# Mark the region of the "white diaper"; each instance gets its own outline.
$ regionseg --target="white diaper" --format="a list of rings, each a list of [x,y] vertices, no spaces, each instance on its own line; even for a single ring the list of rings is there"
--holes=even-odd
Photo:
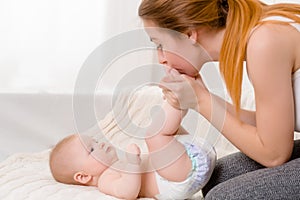
[[[169,181],[162,177],[156,172],[156,179],[159,191],[160,194],[156,195],[156,198],[160,200],[177,200],[190,198],[201,189],[202,189],[209,179],[211,175],[215,165],[216,157],[216,153],[213,147],[207,144],[199,146],[199,145],[188,143],[183,143],[190,158],[192,162],[192,169],[189,175],[185,181],[181,182],[175,182]]]

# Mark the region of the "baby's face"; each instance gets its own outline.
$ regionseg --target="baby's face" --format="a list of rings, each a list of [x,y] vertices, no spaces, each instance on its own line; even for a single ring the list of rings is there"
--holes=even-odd
[[[77,159],[77,162],[81,162],[81,166],[82,166],[84,171],[91,174],[92,175],[96,176],[100,176],[103,172],[106,169],[110,166],[116,161],[118,160],[117,154],[115,148],[108,143],[106,142],[102,142],[98,143],[94,140],[88,136],[80,135],[74,141],[74,145],[72,146],[73,150],[77,152],[76,154],[78,157],[74,160],[76,161]]]

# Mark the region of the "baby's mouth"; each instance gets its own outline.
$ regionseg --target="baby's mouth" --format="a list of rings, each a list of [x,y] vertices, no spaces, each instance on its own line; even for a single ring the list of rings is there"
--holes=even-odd
[[[106,151],[104,152],[108,152],[107,153],[111,151],[113,147],[112,147],[108,145],[107,145],[104,150]]]
[[[104,143],[103,145],[102,143],[101,149],[102,147],[103,151],[107,153],[112,151],[113,149],[114,148],[110,145],[106,143]]]

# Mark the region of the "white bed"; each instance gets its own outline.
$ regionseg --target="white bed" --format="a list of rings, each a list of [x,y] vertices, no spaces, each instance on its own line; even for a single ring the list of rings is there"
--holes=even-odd
[[[60,139],[76,130],[73,119],[71,95],[47,94],[25,94],[21,95],[13,94],[6,94],[1,100],[1,120],[6,120],[2,129],[7,125],[6,130],[10,130],[10,134],[1,133],[1,147],[2,158],[11,155],[0,163],[0,199],[9,200],[29,199],[31,200],[35,199],[39,200],[43,198],[56,200],[79,199],[116,199],[99,192],[96,188],[61,184],[54,181],[50,173],[48,163],[48,158],[51,147]],[[160,88],[147,86],[136,92],[131,96],[126,93],[120,96],[121,98],[117,101],[119,106],[126,101],[123,99],[129,97],[132,102],[128,108],[128,112],[131,120],[139,126],[145,126],[151,119],[151,109],[162,101]],[[219,158],[237,150],[223,137],[203,118],[191,111],[184,120],[183,125],[197,137],[204,138],[215,146]],[[101,121],[100,125],[103,129],[104,134],[116,145],[123,148],[130,142],[138,143],[144,152],[146,147],[142,141],[124,134],[114,119],[114,114],[120,117],[119,113],[108,112],[111,108],[111,94],[107,93],[103,93],[97,96],[102,100],[99,109],[107,113]],[[253,94],[250,89],[245,95],[242,101],[243,107],[254,109],[253,98]],[[22,153],[24,149],[30,149],[32,152]],[[13,123],[18,124],[13,128],[8,129]],[[201,195],[201,191],[196,196],[198,200]],[[193,126],[197,121],[197,127]]]

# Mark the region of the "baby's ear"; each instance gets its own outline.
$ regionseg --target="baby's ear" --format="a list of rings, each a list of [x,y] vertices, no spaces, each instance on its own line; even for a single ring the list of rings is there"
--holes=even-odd
[[[87,174],[84,172],[78,172],[74,174],[73,178],[76,182],[86,185],[92,178],[92,176],[88,174]]]

